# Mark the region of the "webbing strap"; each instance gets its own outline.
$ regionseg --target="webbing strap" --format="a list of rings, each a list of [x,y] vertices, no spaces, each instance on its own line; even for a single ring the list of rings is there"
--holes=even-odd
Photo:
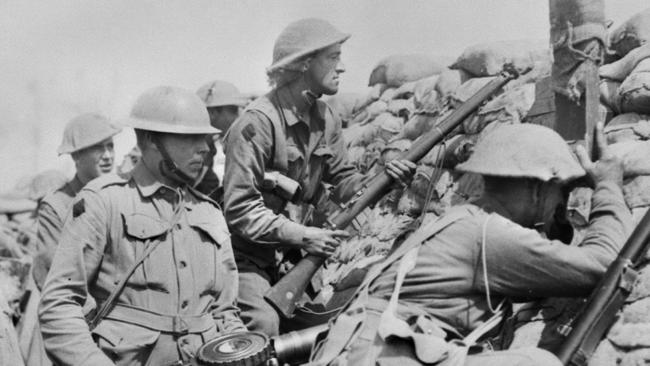
[[[211,315],[207,313],[200,315],[185,315],[181,314],[171,315],[161,314],[142,308],[120,304],[116,304],[111,312],[105,316],[105,319],[109,319],[125,323],[128,323],[155,330],[180,335],[191,333],[201,333],[211,328],[215,323]]]

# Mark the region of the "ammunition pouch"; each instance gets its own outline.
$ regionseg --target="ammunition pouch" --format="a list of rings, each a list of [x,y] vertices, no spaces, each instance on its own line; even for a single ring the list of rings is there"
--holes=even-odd
[[[284,175],[277,171],[264,172],[264,178],[261,187],[261,189],[265,192],[274,194],[282,198],[287,201],[296,202],[301,195],[301,188],[300,183]]]

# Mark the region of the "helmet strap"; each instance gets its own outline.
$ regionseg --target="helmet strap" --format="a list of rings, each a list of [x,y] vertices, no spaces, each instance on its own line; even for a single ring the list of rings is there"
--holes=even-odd
[[[159,164],[159,169],[162,175],[174,181],[182,184],[186,184],[191,186],[195,183],[195,179],[192,178],[188,175],[181,171],[177,164],[173,160],[160,140],[157,136],[152,139],[152,141],[158,149],[162,157],[162,159]]]

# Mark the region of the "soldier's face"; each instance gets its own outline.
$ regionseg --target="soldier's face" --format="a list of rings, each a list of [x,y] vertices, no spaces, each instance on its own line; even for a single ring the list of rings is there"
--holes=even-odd
[[[77,174],[82,178],[86,180],[91,180],[101,175],[109,173],[113,170],[114,162],[114,144],[112,138],[108,138],[99,143],[74,153],[73,156],[77,170]]]
[[[161,137],[161,141],[173,161],[183,173],[194,179],[198,178],[202,171],[206,155],[209,150],[206,140],[206,135],[202,134],[190,135],[170,134],[166,134]]]
[[[222,134],[225,134],[234,121],[238,118],[240,110],[239,106],[223,106],[219,107],[213,107],[207,108],[210,116],[211,125],[216,128],[221,130]]]
[[[345,67],[341,60],[341,44],[336,44],[325,49],[317,53],[311,60],[308,69],[305,74],[305,78],[310,86],[311,90],[315,93],[319,94],[332,95],[337,93],[339,88],[339,76],[345,71]]]

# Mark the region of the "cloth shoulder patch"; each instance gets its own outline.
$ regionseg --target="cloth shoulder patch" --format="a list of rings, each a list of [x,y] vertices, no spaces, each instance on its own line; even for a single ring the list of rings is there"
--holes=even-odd
[[[76,218],[85,212],[85,202],[84,198],[81,198],[81,199],[74,203],[72,211],[73,218]]]
[[[255,128],[252,123],[248,123],[242,130],[242,134],[244,138],[248,141],[251,141],[254,136],[256,135],[256,132]]]

